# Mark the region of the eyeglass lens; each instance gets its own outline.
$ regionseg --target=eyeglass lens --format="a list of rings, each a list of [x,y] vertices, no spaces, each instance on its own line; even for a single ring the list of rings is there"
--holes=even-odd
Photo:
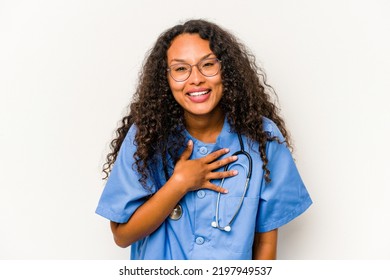
[[[197,66],[198,70],[205,76],[210,77],[215,75],[219,72],[220,68],[220,63],[218,59],[216,58],[207,58],[194,65],[192,65],[185,63],[180,63],[170,66],[169,71],[172,78],[177,81],[184,81],[189,78],[191,74],[193,66]]]

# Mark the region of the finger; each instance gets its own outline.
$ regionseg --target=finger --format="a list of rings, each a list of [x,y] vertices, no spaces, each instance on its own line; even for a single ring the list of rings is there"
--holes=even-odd
[[[219,160],[215,161],[209,164],[210,170],[215,170],[227,165],[237,160],[239,158],[235,155]]]
[[[228,148],[224,148],[222,149],[221,149],[211,153],[203,158],[204,162],[209,163],[213,162],[223,155],[229,152],[229,150]]]
[[[183,152],[180,157],[180,159],[187,160],[189,159],[192,153],[193,149],[193,141],[191,140],[189,140],[187,144],[187,146]]]
[[[217,172],[211,172],[208,177],[207,179],[210,180],[216,179],[220,179],[232,177],[237,175],[238,173],[238,171],[236,170],[227,170],[229,171]]]
[[[215,185],[215,184],[210,183],[208,184],[203,188],[209,189],[216,192],[226,194],[228,193],[228,190],[220,186]]]

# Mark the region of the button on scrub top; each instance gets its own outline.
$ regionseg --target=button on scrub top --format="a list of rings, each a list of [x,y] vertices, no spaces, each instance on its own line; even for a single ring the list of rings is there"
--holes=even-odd
[[[251,259],[253,242],[255,232],[266,232],[281,227],[303,213],[313,203],[299,174],[289,149],[283,144],[273,141],[267,143],[266,153],[269,161],[268,168],[271,172],[271,183],[265,183],[261,160],[258,150],[258,143],[249,140],[242,135],[246,152],[251,154],[253,161],[253,172],[243,204],[231,226],[231,231],[227,232],[210,226],[214,220],[217,200],[217,192],[205,189],[188,192],[179,202],[182,208],[182,213],[180,218],[176,220],[167,218],[158,229],[148,236],[136,242],[131,245],[131,259],[245,259]],[[96,213],[112,221],[119,223],[126,223],[139,206],[145,202],[151,193],[138,182],[140,176],[133,167],[134,161],[133,155],[137,149],[134,140],[137,127],[133,125],[129,130],[120,150],[97,207]],[[231,178],[225,179],[224,188],[228,189],[230,193],[221,195],[219,207],[219,221],[221,225],[226,225],[235,213],[239,204],[245,184],[247,168],[246,157],[239,156],[238,160],[231,164],[231,169],[238,170],[239,174]],[[187,139],[193,139],[194,145],[191,159],[203,157],[207,154],[222,148],[230,148],[228,156],[239,150],[240,146],[237,134],[232,132],[229,124],[226,119],[223,128],[216,142],[212,144],[202,142],[194,138],[186,132]],[[163,167],[160,163],[154,167],[155,171],[148,181],[148,186],[152,186],[152,192],[156,192],[165,182]],[[263,123],[264,130],[283,141],[283,137],[277,127],[271,120],[264,118]],[[212,182],[219,186],[220,180],[216,180]]]

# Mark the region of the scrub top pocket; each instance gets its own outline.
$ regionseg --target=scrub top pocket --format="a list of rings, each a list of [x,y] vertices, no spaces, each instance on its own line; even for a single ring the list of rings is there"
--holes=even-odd
[[[249,253],[252,249],[256,223],[255,224],[258,209],[259,199],[246,197],[244,199],[241,208],[238,209],[242,197],[229,197],[224,200],[221,200],[220,217],[220,226],[226,226],[236,213],[238,210],[238,213],[231,225],[231,232],[222,232],[221,237],[226,240],[223,242],[229,251],[236,253]],[[246,228],[247,235],[242,235],[242,229]]]

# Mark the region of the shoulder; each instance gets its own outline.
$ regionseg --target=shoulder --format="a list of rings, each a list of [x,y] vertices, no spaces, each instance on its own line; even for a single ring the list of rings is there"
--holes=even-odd
[[[138,129],[136,125],[134,124],[132,124],[129,129],[127,134],[132,137],[134,137]]]
[[[271,119],[264,117],[262,117],[262,119],[263,131],[267,132],[270,136],[271,137],[275,137],[279,138],[279,140],[283,141],[284,139],[284,138],[281,132],[277,126]]]
[[[135,138],[137,131],[138,130],[136,125],[134,124],[132,124],[127,132],[125,137],[125,141],[131,143],[131,144],[135,144]]]

